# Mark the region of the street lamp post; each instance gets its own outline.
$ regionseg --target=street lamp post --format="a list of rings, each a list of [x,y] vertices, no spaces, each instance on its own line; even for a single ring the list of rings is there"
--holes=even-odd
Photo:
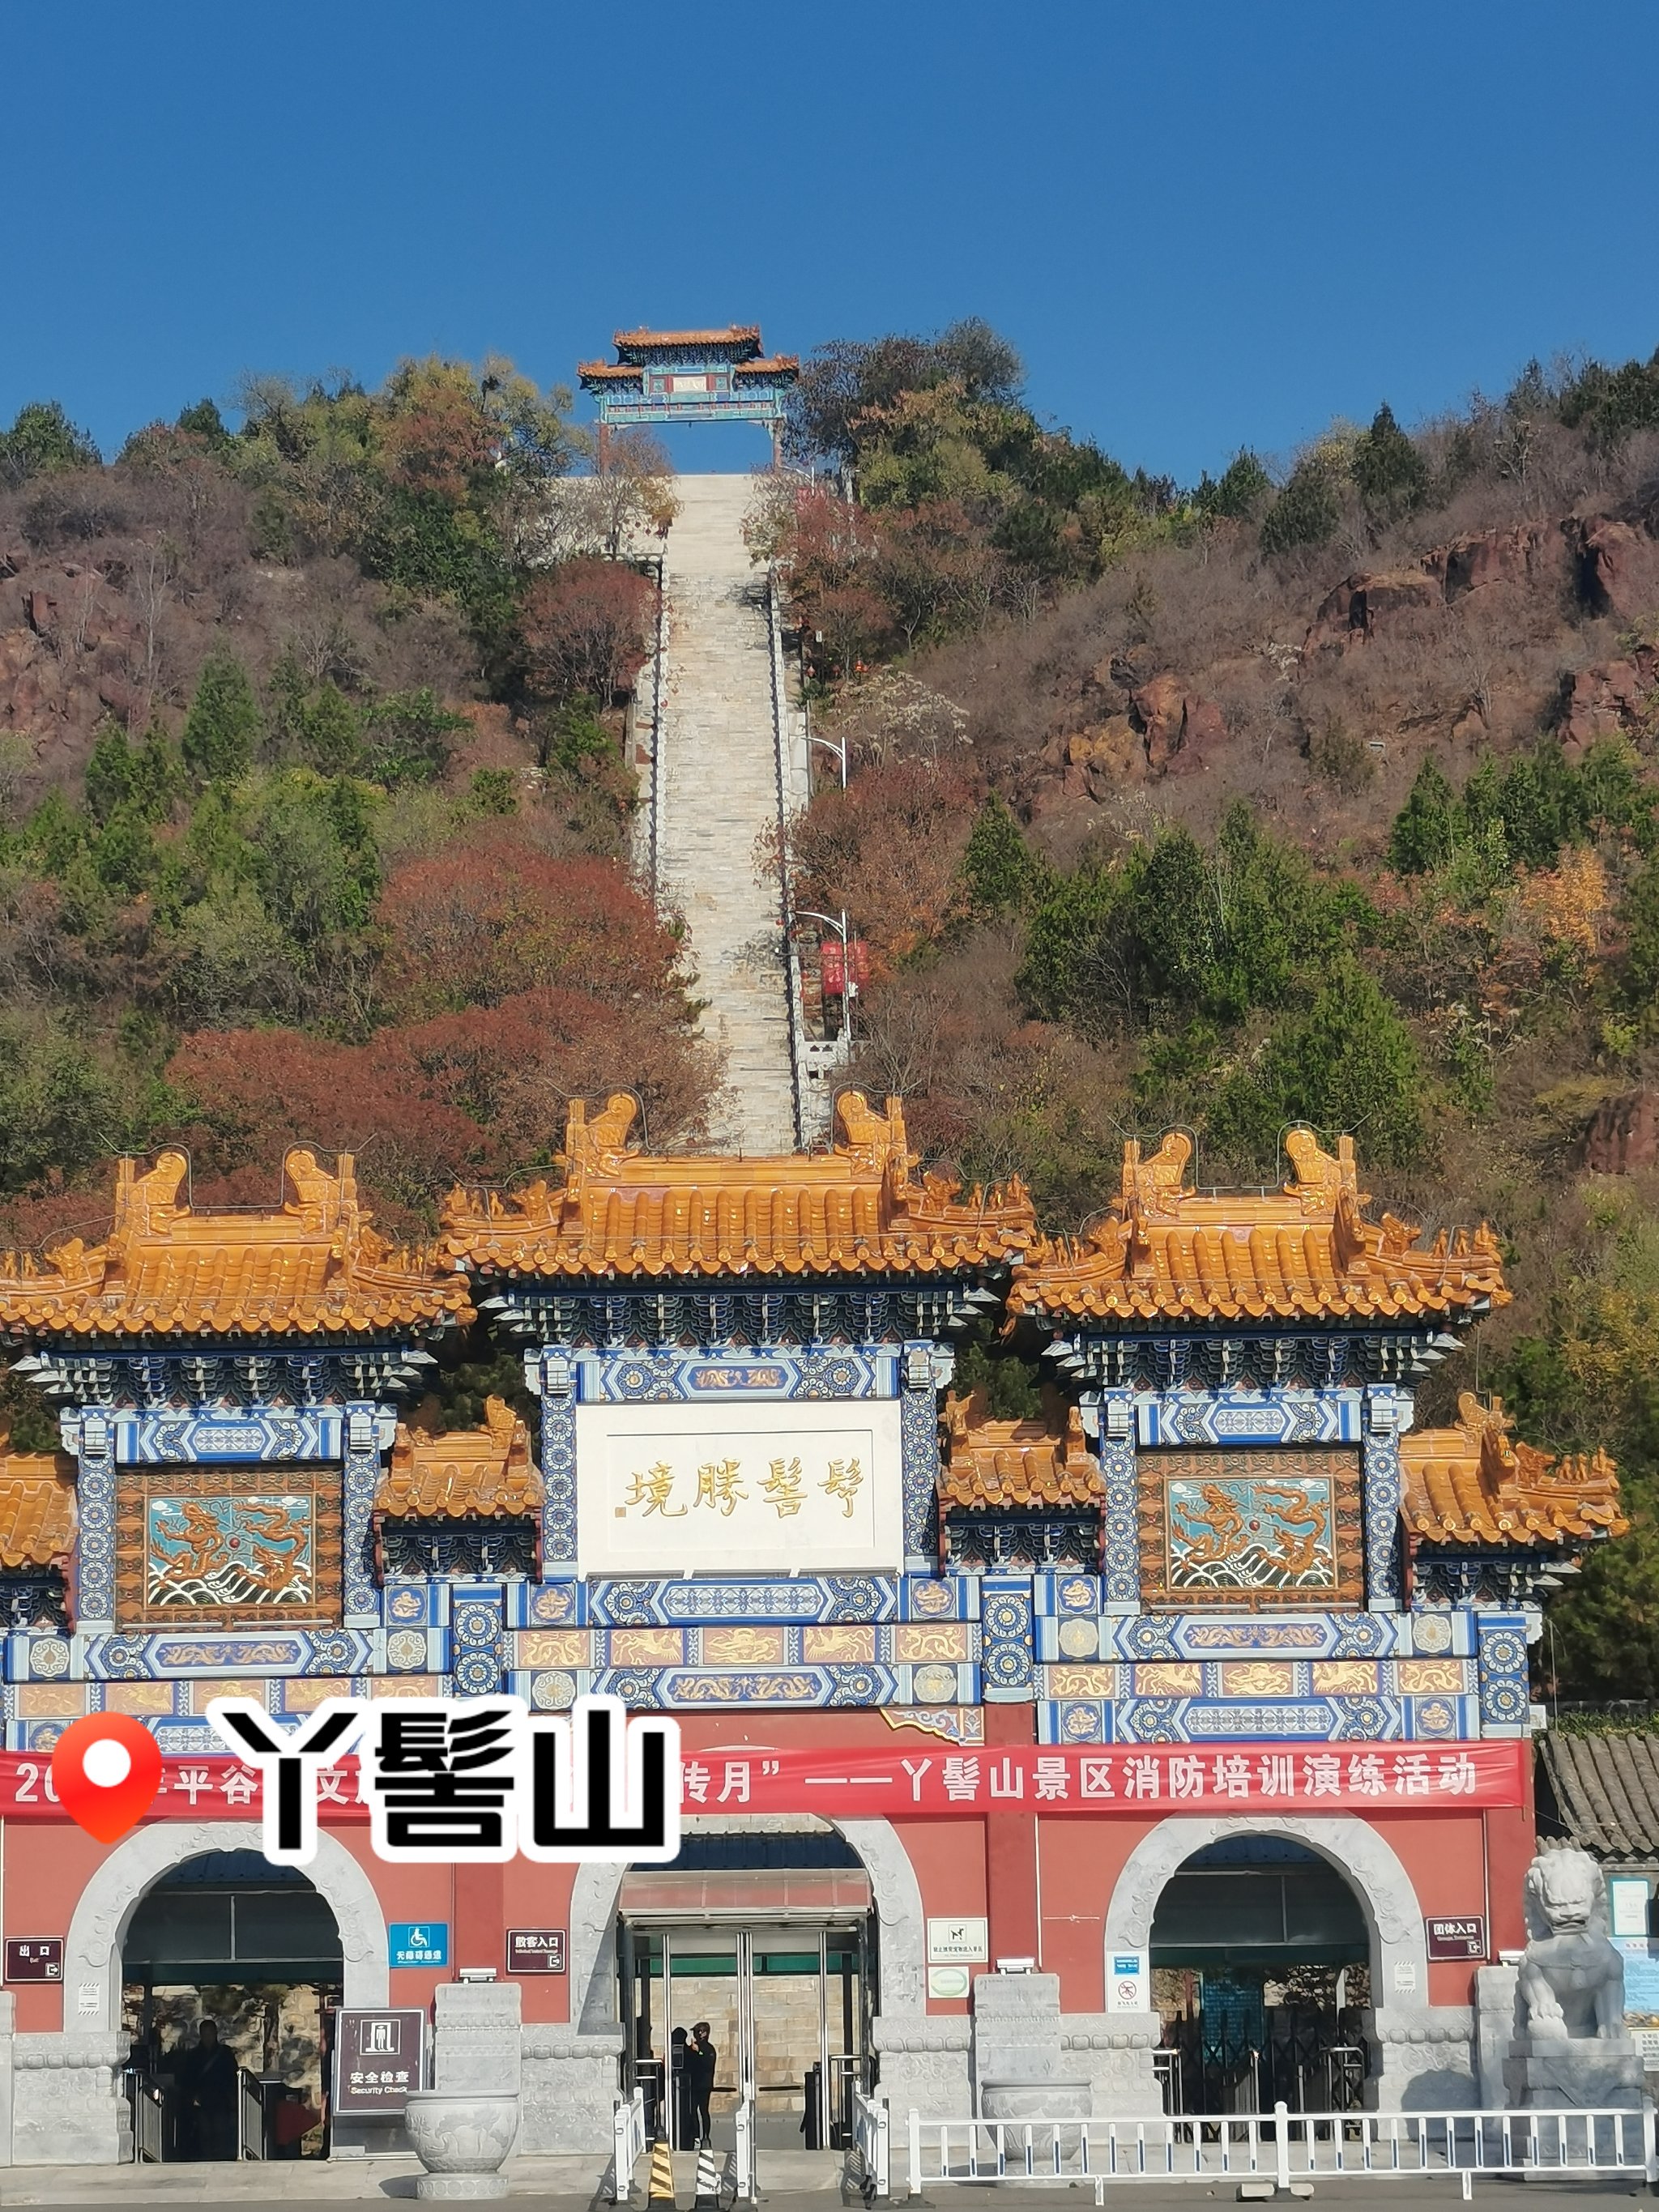
[[[854,972],[851,948],[852,938],[846,908],[842,909],[838,917],[815,910],[795,908],[793,911],[795,921],[805,920],[817,922],[836,932],[840,939],[842,949],[843,1016],[844,1027],[850,1036],[854,1003],[858,988]]]

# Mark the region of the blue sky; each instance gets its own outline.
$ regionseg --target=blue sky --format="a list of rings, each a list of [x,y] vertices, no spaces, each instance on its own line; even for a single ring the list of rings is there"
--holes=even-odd
[[[1648,355],[1659,342],[1653,108],[1659,9],[1589,0],[1399,0],[1384,10],[1284,0],[1116,0],[701,8],[674,0],[579,7],[535,0],[290,0],[282,8],[86,0],[9,10],[1,53],[11,210],[0,240],[0,422],[26,399],[55,396],[105,445],[206,393],[228,400],[246,370],[349,371],[373,384],[404,353],[505,351],[542,382],[562,381],[620,325],[757,320],[777,349],[983,315],[1021,349],[1034,407],[1137,464],[1190,481],[1246,443],[1282,455],[1338,414],[1366,418],[1385,396],[1407,421],[1504,386],[1530,354]],[[739,454],[716,432],[681,447],[681,465],[736,465]]]

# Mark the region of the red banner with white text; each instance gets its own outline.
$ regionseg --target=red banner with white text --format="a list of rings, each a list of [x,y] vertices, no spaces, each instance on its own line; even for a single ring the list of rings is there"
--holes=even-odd
[[[817,1813],[828,1817],[979,1814],[1020,1809],[1047,1814],[1316,1813],[1375,1814],[1391,1809],[1450,1811],[1523,1804],[1529,1743],[1520,1740],[1442,1744],[1258,1744],[1086,1747],[896,1746],[890,1750],[755,1749],[687,1753],[684,1763],[684,1813]],[[228,1758],[168,1758],[149,1818],[259,1818],[260,1782],[255,1771]],[[65,1819],[52,1791],[48,1757],[0,1755],[0,1818]],[[337,1825],[368,1817],[357,1796],[357,1762],[349,1759],[318,1774],[321,1821]]]

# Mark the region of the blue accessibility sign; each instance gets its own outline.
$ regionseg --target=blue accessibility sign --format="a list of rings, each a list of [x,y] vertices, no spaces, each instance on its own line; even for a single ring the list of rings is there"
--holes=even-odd
[[[449,1961],[449,1924],[443,1922],[390,1923],[388,1932],[390,1966],[396,1967],[447,1966]]]

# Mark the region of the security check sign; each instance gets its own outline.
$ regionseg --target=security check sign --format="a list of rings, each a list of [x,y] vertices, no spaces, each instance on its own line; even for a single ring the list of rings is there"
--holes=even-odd
[[[467,1700],[328,1700],[307,1725],[291,1731],[274,1726],[264,1707],[246,1698],[216,1699],[207,1715],[221,1738],[261,1775],[264,1855],[274,1863],[307,1866],[317,1854],[320,1770],[356,1747],[360,1756],[359,1797],[368,1804],[374,1850],[390,1863],[500,1863],[518,1855],[544,1863],[668,1863],[678,1855],[683,1783],[678,1724],[658,1715],[629,1719],[620,1699],[580,1698],[568,1718],[530,1714],[521,1698],[504,1695]]]

